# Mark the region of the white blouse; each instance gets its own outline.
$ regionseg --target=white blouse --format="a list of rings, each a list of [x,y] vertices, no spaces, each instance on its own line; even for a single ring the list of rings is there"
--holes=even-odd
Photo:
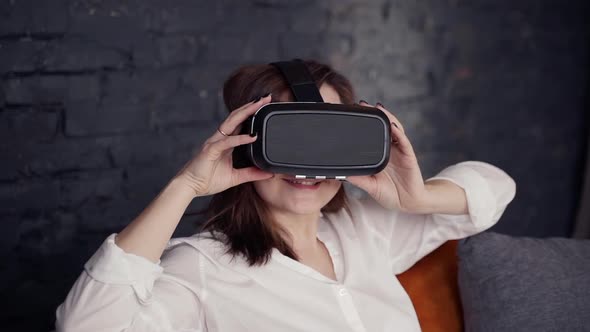
[[[416,262],[448,240],[463,238],[485,230],[496,223],[515,194],[515,183],[504,171],[487,163],[468,161],[448,167],[433,178],[450,180],[465,190],[470,214],[464,215],[433,214],[429,215],[407,214],[383,208],[372,199],[361,199],[349,196],[350,214],[343,209],[336,213],[326,213],[320,217],[317,236],[326,246],[332,259],[337,281],[331,280],[313,269],[274,250],[268,265],[250,268],[240,255],[232,261],[221,244],[198,234],[191,237],[172,239],[158,264],[136,255],[126,253],[116,245],[112,234],[85,265],[85,269],[73,286],[65,301],[57,310],[57,331],[196,331],[335,331],[421,331],[411,300],[395,276],[409,268]]]

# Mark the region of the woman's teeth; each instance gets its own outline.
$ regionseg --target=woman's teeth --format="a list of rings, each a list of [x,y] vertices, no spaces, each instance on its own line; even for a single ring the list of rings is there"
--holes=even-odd
[[[296,184],[307,185],[314,185],[318,184],[323,181],[318,181],[296,180],[291,180],[285,179],[285,181]]]

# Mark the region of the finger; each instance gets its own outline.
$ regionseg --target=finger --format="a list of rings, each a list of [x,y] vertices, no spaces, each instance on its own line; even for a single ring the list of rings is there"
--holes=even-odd
[[[391,130],[392,141],[391,149],[397,149],[404,154],[409,155],[413,154],[413,148],[409,139],[402,130],[392,125]]]
[[[273,173],[267,172],[260,169],[256,167],[249,167],[241,169],[234,169],[235,174],[233,186],[235,186],[247,182],[269,179],[275,176]]]
[[[264,97],[257,101],[249,103],[231,112],[226,119],[222,122],[218,128],[228,135],[232,135],[238,128],[238,126],[244,122],[247,118],[255,113],[258,109],[264,105],[269,103],[272,99],[272,95],[270,94]],[[211,137],[212,141],[220,140],[225,136],[217,130]]]
[[[385,113],[393,124],[395,126],[401,130],[403,132],[405,132],[403,125],[401,123],[398,118],[386,109],[381,103],[377,103],[376,106],[376,107]]]
[[[257,138],[257,136],[252,137],[249,135],[237,135],[233,136],[229,136],[214,142],[206,144],[203,150],[212,160],[218,160],[224,153],[226,151],[237,146],[246,144],[254,142]]]
[[[364,106],[373,107],[375,106],[373,106],[364,100],[360,100],[359,103],[359,105]]]

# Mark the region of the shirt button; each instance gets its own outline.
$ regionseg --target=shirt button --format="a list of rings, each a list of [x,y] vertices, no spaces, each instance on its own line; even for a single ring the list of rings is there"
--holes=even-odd
[[[341,296],[345,296],[349,294],[348,293],[346,289],[345,288],[341,288],[339,291],[339,295]]]

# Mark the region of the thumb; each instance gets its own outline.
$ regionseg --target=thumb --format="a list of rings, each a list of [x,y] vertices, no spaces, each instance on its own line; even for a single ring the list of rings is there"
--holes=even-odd
[[[247,182],[263,180],[272,178],[275,174],[268,172],[264,171],[256,167],[248,167],[244,168],[235,170],[237,173],[237,185]]]

